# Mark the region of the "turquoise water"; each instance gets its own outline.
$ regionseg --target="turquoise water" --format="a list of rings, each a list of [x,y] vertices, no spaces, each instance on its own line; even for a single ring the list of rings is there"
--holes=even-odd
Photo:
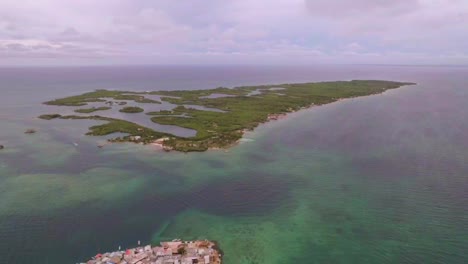
[[[0,154],[0,263],[76,263],[100,252],[136,246],[138,240],[147,243],[176,238],[189,239],[206,238],[218,241],[227,263],[468,263],[468,79],[468,68],[384,66],[322,66],[289,68],[277,67],[185,67],[35,68],[0,69],[0,126],[0,143],[6,147]],[[166,153],[152,147],[128,144],[106,145],[102,150],[95,147],[106,138],[83,136],[93,121],[61,120],[45,121],[34,118],[51,110],[42,101],[102,88],[131,90],[192,89],[239,85],[350,79],[380,79],[417,82],[418,86],[408,86],[379,95],[347,100],[294,113],[287,118],[266,124],[247,134],[244,142],[228,150],[185,154],[172,152]],[[29,136],[22,132],[28,128],[35,128],[39,132]]]

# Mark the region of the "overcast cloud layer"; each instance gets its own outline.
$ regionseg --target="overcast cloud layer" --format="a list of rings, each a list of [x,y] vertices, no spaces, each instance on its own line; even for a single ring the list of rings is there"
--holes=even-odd
[[[432,64],[468,64],[468,0],[211,0],[196,0],[186,1],[164,0],[1,0],[0,5],[0,65],[79,64],[240,64],[293,64],[336,63]]]

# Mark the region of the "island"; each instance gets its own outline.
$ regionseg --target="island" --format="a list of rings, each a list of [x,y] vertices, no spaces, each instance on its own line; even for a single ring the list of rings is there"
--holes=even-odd
[[[173,106],[170,110],[149,111],[141,114],[147,116],[152,122],[163,125],[171,125],[196,130],[196,135],[192,137],[183,137],[154,130],[136,123],[131,120],[118,119],[102,115],[71,115],[51,114],[39,116],[44,119],[87,119],[107,121],[103,124],[90,127],[88,135],[102,136],[119,132],[127,135],[110,139],[109,142],[131,142],[145,144],[154,144],[168,151],[173,150],[186,152],[225,148],[232,146],[238,142],[246,131],[252,130],[260,124],[312,106],[318,106],[334,102],[343,99],[382,93],[388,90],[415,83],[374,80],[353,80],[351,81],[342,81],[307,83],[293,83],[270,85],[246,86],[231,88],[221,87],[213,89],[199,90],[182,90],[148,91],[143,92],[127,91],[98,90],[80,95],[62,98],[44,102],[48,105],[65,106],[82,106],[92,103],[101,103],[109,105],[120,105],[125,100],[139,103],[139,107],[125,107],[119,111],[137,114],[145,110],[143,104],[158,104],[165,103]],[[126,108],[130,111],[121,111]]]
[[[23,133],[28,134],[33,134],[37,132],[35,129],[28,129]]]
[[[43,114],[45,115],[40,115],[39,117],[40,119],[49,120],[61,117],[61,115],[59,114]]]
[[[127,106],[129,107],[125,107],[119,110],[120,112],[127,113],[139,113],[144,111],[144,109],[140,107],[132,106]]]
[[[105,99],[124,100],[128,100],[137,102],[142,103],[162,103],[158,101],[146,98],[138,93],[132,92],[118,91],[114,91],[104,90],[100,89],[95,91],[76,96],[72,96],[47,102],[45,104],[52,105],[75,106],[84,106],[91,102],[102,102],[107,104],[111,104],[112,101],[108,101]]]
[[[107,106],[103,106],[101,107],[96,107],[86,108],[82,108],[74,110],[75,112],[80,113],[90,113],[98,111],[102,111],[111,109],[112,108]]]
[[[215,243],[207,240],[187,241],[182,241],[177,239],[169,242],[161,242],[159,246],[152,247],[151,245],[118,251],[105,253],[99,253],[83,264],[106,264],[110,263],[115,264],[125,263],[152,264],[177,263],[182,264],[191,264],[195,263],[202,264],[221,264],[221,255]]]

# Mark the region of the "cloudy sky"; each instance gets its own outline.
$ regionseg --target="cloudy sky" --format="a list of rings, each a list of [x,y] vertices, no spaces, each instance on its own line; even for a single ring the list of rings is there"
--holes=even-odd
[[[336,63],[417,64],[468,64],[468,0],[192,0],[188,1],[166,0],[0,0],[0,65],[64,65],[87,64],[297,64]]]

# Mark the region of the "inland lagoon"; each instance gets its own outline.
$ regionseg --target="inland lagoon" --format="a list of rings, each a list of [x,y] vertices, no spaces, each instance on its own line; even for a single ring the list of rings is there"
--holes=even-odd
[[[136,248],[138,240],[144,245],[175,239],[216,241],[223,253],[223,263],[282,263],[466,263],[468,259],[468,107],[468,67],[437,67],[330,65],[301,67],[214,67],[176,66],[140,67],[0,68],[0,125],[0,229],[0,263],[74,263],[88,259],[97,253],[115,251],[119,248]],[[108,138],[123,135],[87,136],[88,127],[104,124],[102,120],[72,120],[47,116],[46,120],[37,117],[48,114],[75,115],[74,107],[43,105],[44,102],[90,92],[99,89],[128,91],[185,90],[285,83],[350,80],[354,79],[399,81],[417,83],[373,95],[348,99],[295,112],[279,120],[272,120],[244,134],[241,143],[228,149],[202,152],[165,152],[154,146],[128,143],[106,144]],[[193,130],[160,124],[164,132],[180,135],[193,135]],[[112,118],[148,118],[145,113],[114,112]],[[90,105],[78,107],[93,115],[111,110]],[[167,110],[165,103],[139,102],[154,106],[154,111]],[[137,106],[131,97],[120,108]],[[36,133],[24,134],[29,129],[34,129]]]

